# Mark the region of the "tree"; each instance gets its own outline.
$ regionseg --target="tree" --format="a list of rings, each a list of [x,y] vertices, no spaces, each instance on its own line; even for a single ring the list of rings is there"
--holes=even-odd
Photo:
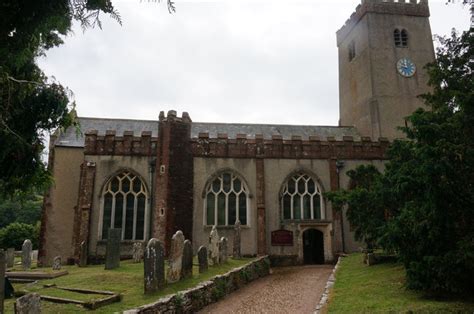
[[[51,178],[40,156],[44,149],[45,135],[59,128],[66,128],[76,123],[74,117],[74,103],[70,101],[71,92],[56,81],[47,78],[36,63],[37,57],[44,55],[47,50],[63,43],[62,37],[70,33],[73,19],[80,21],[83,28],[101,26],[100,13],[106,14],[121,23],[120,17],[110,0],[55,0],[47,1],[25,0],[5,0],[0,2],[0,194],[11,195],[17,191],[25,191],[35,186],[43,189],[50,185]],[[174,2],[167,0],[168,10],[174,12]]]
[[[0,197],[0,228],[3,228],[14,222],[23,223],[34,225],[40,220],[41,212],[41,208],[43,200],[42,196],[35,193],[29,194],[16,194],[10,198],[2,199]]]
[[[351,224],[351,227],[354,232],[354,236],[357,241],[363,241],[367,244],[367,249],[372,249],[377,246],[377,242],[383,232],[383,228],[385,221],[383,206],[381,206],[377,188],[381,174],[373,165],[360,165],[356,169],[346,172],[350,179],[349,191],[342,190],[334,192],[330,192],[326,193],[326,197],[331,201],[334,208],[339,211],[342,211],[345,205],[347,208],[346,215]]]
[[[336,201],[335,206],[349,205],[348,220],[355,223],[364,236],[373,236],[375,241],[385,249],[397,252],[406,269],[407,287],[438,292],[472,293],[474,277],[474,81],[473,73],[474,34],[473,29],[459,36],[453,31],[451,38],[440,39],[442,46],[438,48],[436,61],[427,67],[432,92],[423,96],[428,110],[420,108],[407,118],[407,126],[402,128],[407,139],[394,141],[388,152],[389,160],[382,175],[367,176],[367,168],[359,168],[350,174],[351,178],[365,178],[369,180],[354,190],[341,192],[329,196]],[[359,215],[350,215],[351,207],[360,209]],[[385,214],[386,219],[380,219],[382,210]],[[365,206],[373,206],[369,211]]]
[[[15,1],[2,1],[0,7],[0,193],[11,195],[17,190],[24,191],[34,186],[46,187],[50,182],[49,175],[41,158],[44,147],[44,133],[52,131],[59,127],[67,127],[74,123],[71,113],[73,106],[69,99],[70,94],[66,88],[55,82],[48,79],[36,64],[36,58],[44,54],[46,50],[62,44],[61,36],[67,35],[71,28],[71,21],[73,17],[89,20],[84,13],[89,10],[88,3],[61,1],[37,1],[31,0]],[[109,11],[106,2],[103,7],[95,10]]]
[[[463,292],[471,290],[474,277],[474,81],[473,74],[474,34],[472,29],[459,36],[454,31],[450,39],[441,39],[442,47],[438,48],[436,61],[427,67],[433,92],[423,96],[429,110],[419,109],[408,118],[409,125],[403,129],[408,140],[395,142],[389,152],[390,160],[383,177],[384,190],[389,192],[390,200],[394,205],[387,227],[385,246],[397,250],[407,272],[407,283],[410,288],[440,291]]]
[[[17,250],[21,250],[22,246],[24,240],[28,239],[32,240],[33,248],[38,248],[39,236],[39,224],[35,225],[35,226],[27,224],[19,223],[13,223],[6,227],[7,228],[0,229],[0,248],[6,249],[9,248],[14,248]]]

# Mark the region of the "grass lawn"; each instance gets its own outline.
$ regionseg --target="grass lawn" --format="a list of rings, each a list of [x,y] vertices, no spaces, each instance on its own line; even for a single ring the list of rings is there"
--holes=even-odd
[[[152,303],[161,297],[170,294],[195,286],[200,282],[205,281],[216,275],[225,273],[232,269],[246,264],[254,259],[246,258],[240,260],[228,259],[228,262],[215,267],[210,266],[207,272],[199,275],[198,266],[193,266],[193,277],[176,283],[167,285],[163,290],[153,295],[144,295],[143,267],[143,263],[134,263],[131,261],[122,261],[119,269],[104,271],[104,265],[97,265],[80,268],[76,266],[64,266],[62,270],[67,269],[70,274],[55,279],[38,281],[36,285],[14,284],[15,291],[26,290],[39,293],[45,295],[80,300],[101,298],[106,296],[92,295],[87,295],[51,288],[43,288],[44,284],[54,283],[58,286],[98,290],[105,290],[123,294],[123,298],[121,302],[111,304],[100,308],[94,311],[94,313],[109,313],[118,312],[145,304]],[[65,304],[59,304],[46,301],[42,301],[42,309],[43,313],[68,313],[83,312],[88,311],[79,305]],[[7,299],[5,302],[5,313],[13,313],[13,307],[14,299]],[[41,267],[34,270],[41,271]]]
[[[337,313],[341,312],[348,313],[371,313],[378,312],[405,313],[409,312],[422,313],[444,313],[448,312],[465,313],[474,313],[474,297],[471,301],[450,299],[438,300],[426,296],[422,293],[405,289],[405,274],[403,266],[398,263],[388,263],[375,265],[369,267],[362,263],[363,258],[362,254],[353,254],[342,259],[341,263],[336,275],[336,281],[330,297],[329,305],[328,309],[329,313]]]

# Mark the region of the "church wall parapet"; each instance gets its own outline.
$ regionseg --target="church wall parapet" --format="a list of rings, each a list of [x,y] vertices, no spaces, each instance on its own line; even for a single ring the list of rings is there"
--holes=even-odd
[[[359,140],[355,141],[352,136],[344,136],[342,140],[337,140],[333,137],[327,137],[324,141],[317,136],[310,136],[304,140],[301,136],[292,136],[291,139],[284,139],[279,135],[273,135],[271,139],[263,139],[263,135],[256,135],[252,138],[243,134],[238,134],[235,139],[230,139],[221,134],[215,138],[209,138],[208,133],[200,133],[198,138],[190,139],[194,157],[235,158],[257,158],[290,159],[328,159],[332,158],[345,159],[361,159],[365,160],[382,159],[387,159],[386,152],[390,142],[385,138],[381,138],[377,141],[372,141],[370,137],[363,137]]]
[[[355,11],[340,29],[336,32],[337,36],[337,45],[339,46],[350,32],[355,25],[359,22],[366,13],[396,14],[414,16],[429,17],[430,15],[428,3],[428,0],[362,0],[361,4],[357,6]]]
[[[157,137],[152,137],[152,133],[149,131],[143,131],[140,136],[134,136],[133,131],[124,131],[122,136],[117,136],[115,130],[107,130],[105,135],[98,135],[98,130],[91,130],[85,133],[85,146],[84,151],[85,155],[124,155],[147,156],[152,156],[156,154],[157,141]]]

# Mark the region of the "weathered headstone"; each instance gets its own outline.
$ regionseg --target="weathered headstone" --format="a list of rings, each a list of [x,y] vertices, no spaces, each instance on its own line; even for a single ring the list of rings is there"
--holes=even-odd
[[[6,263],[8,268],[10,268],[14,266],[15,250],[14,248],[8,248],[6,252]]]
[[[40,295],[36,293],[29,293],[17,299],[16,298],[15,307],[15,313],[18,314],[37,314],[41,313],[41,308]]]
[[[27,239],[23,242],[22,249],[22,268],[25,270],[27,270],[31,268],[31,258],[32,244],[30,240],[28,239]]]
[[[217,265],[219,261],[219,236],[215,224],[212,228],[209,238],[210,248],[209,246],[210,253],[210,257],[213,263],[213,265]]]
[[[192,277],[193,259],[193,254],[192,245],[190,240],[185,240],[184,243],[183,253],[182,270],[182,278],[187,278]]]
[[[367,253],[367,258],[366,262],[368,266],[371,266],[376,264],[376,258],[374,254],[375,253]]]
[[[6,255],[4,250],[0,248],[0,313],[4,314],[4,308],[5,288],[5,281],[6,261]]]
[[[108,231],[108,237],[107,239],[106,250],[105,269],[108,270],[118,268],[120,265],[120,245],[122,232],[120,228],[110,228]]]
[[[159,240],[153,238],[148,241],[144,255],[144,288],[145,294],[152,293],[157,291],[165,286],[164,259],[164,250],[163,246]]]
[[[171,240],[171,244],[169,258],[169,265],[167,275],[167,281],[171,283],[179,281],[181,277],[182,263],[184,243],[184,236],[182,231],[178,230],[173,236]]]
[[[204,246],[200,246],[197,253],[199,266],[199,273],[203,273],[203,272],[207,271],[208,267],[208,252],[206,247]]]
[[[80,267],[84,267],[87,266],[88,256],[88,250],[87,246],[86,241],[82,241],[80,245],[80,251],[79,262],[78,266]]]
[[[57,270],[61,270],[62,263],[61,265],[61,263],[62,261],[60,256],[56,256],[53,260],[52,266],[52,270],[59,271]]]
[[[227,262],[228,254],[228,248],[227,250],[228,245],[228,241],[226,237],[222,237],[219,243],[219,263],[223,263]]]
[[[132,249],[133,261],[136,263],[140,263],[143,259],[143,254],[144,254],[143,250],[143,246],[142,242],[135,242],[133,245]]]
[[[31,257],[32,263],[37,263],[38,259],[38,250],[32,250],[31,253]]]
[[[233,249],[233,257],[236,259],[240,259],[241,257],[241,224],[239,220],[237,220],[234,226],[234,230]]]

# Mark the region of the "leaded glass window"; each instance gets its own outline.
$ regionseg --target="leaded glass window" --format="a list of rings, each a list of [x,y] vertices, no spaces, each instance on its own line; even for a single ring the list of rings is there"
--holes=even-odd
[[[147,206],[148,202],[148,194],[145,186],[142,180],[136,175],[128,171],[124,171],[107,182],[102,193],[102,216],[100,228],[100,233],[101,239],[106,239],[109,228],[122,228],[122,240],[144,240],[147,234],[148,210]]]
[[[304,173],[298,173],[290,178],[284,185],[281,198],[281,203],[283,219],[288,220],[308,220],[310,219],[315,220],[324,219],[324,213],[323,200],[320,185],[311,177]]]
[[[205,211],[205,225],[217,225],[219,226],[234,225],[238,218],[242,225],[247,225],[248,221],[247,217],[248,213],[248,190],[240,178],[230,172],[225,172],[214,178],[207,186],[204,203]]]

